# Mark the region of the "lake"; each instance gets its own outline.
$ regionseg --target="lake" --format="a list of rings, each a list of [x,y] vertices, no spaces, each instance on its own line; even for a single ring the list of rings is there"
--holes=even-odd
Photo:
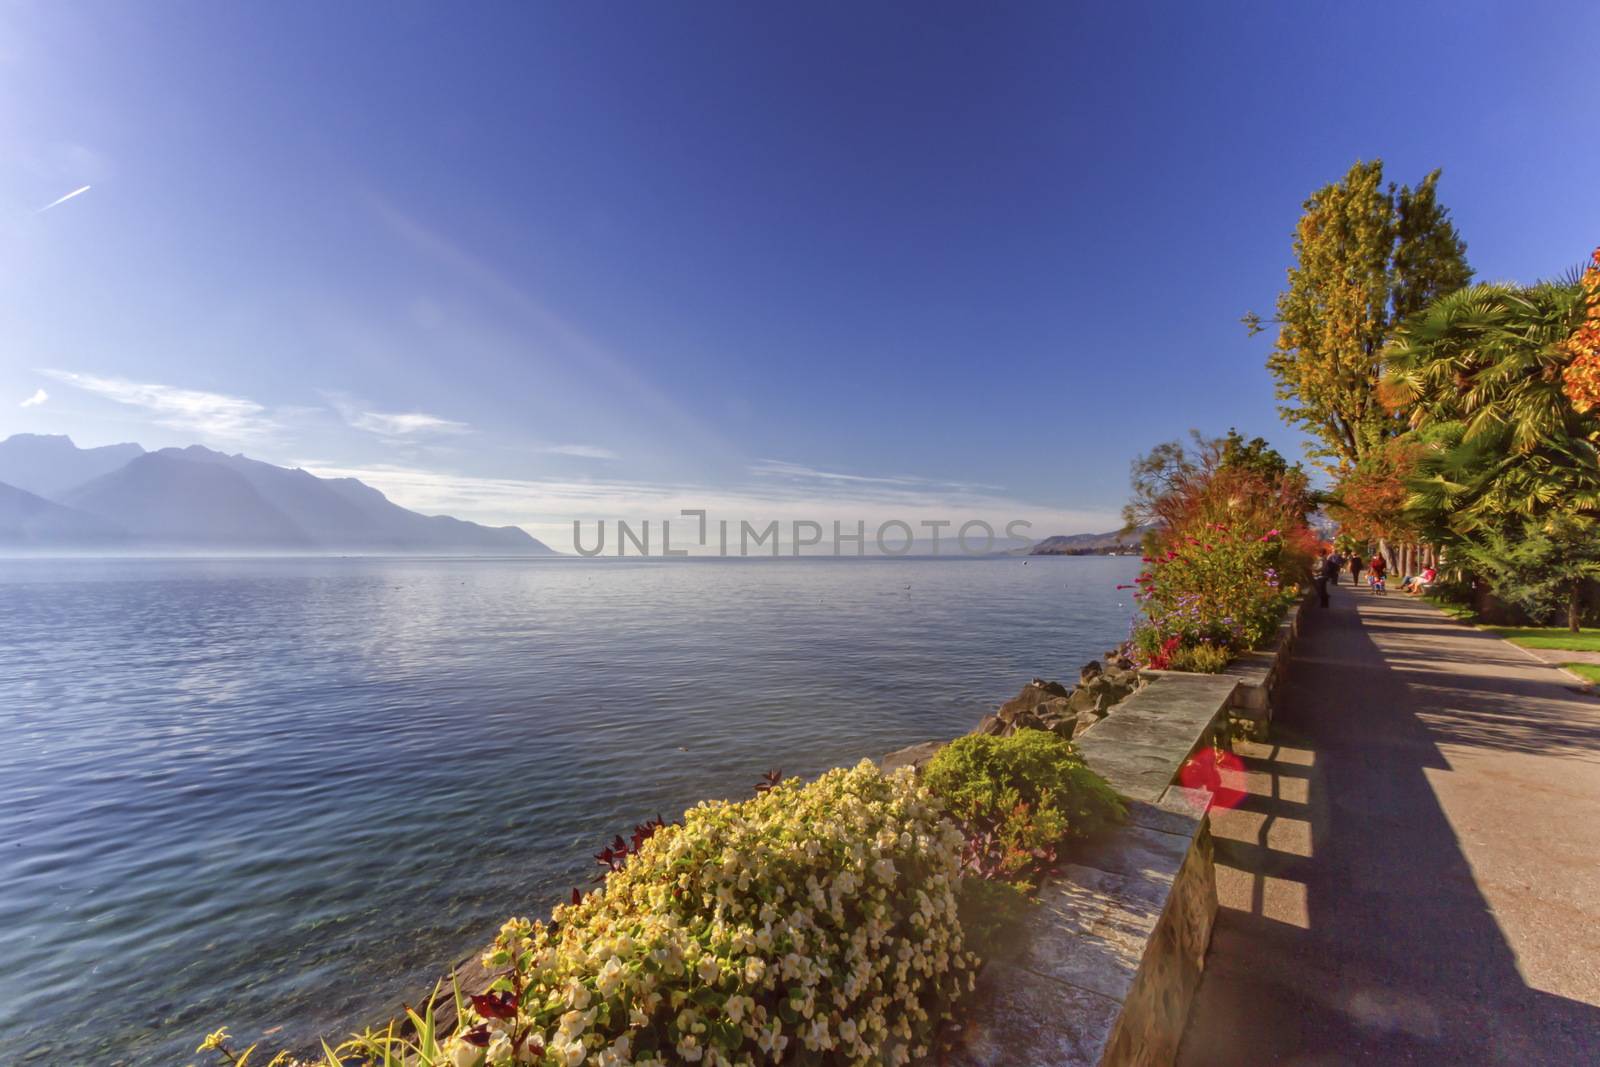
[[[768,767],[807,775],[912,743],[964,732],[1035,675],[1074,681],[1079,666],[1127,634],[1135,558],[1010,558],[619,561],[615,559],[0,560],[0,1063],[155,1065],[190,1064],[203,1033],[224,1024],[247,1042],[281,1025],[268,1041],[296,1045],[373,1021],[490,938],[507,914],[541,914],[596,871],[591,856],[615,833],[659,812],[670,819],[702,797],[745,795]]]

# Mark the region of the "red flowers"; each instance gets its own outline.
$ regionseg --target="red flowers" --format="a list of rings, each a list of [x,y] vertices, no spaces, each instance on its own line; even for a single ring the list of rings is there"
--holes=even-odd
[[[1152,654],[1148,666],[1152,669],[1163,670],[1169,668],[1174,657],[1180,649],[1182,644],[1182,636],[1172,636],[1163,641],[1158,651]]]

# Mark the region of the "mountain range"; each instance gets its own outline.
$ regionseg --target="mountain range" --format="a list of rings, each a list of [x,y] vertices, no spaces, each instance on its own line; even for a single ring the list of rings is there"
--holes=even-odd
[[[516,526],[490,527],[445,516],[428,516],[402,508],[356,478],[327,478],[197,446],[149,451],[134,443],[81,450],[66,436],[18,434],[0,442],[0,547],[88,550],[251,551],[549,555],[554,551]]]
[[[1120,530],[1097,534],[1091,533],[1053,536],[1042,539],[1028,549],[1026,555],[1100,555],[1135,551],[1139,548],[1143,538],[1153,527],[1149,526],[1140,526],[1130,530]]]

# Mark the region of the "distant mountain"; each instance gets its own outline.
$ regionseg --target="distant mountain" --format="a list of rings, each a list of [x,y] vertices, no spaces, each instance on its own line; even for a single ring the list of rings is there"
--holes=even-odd
[[[1137,550],[1145,534],[1154,527],[1142,526],[1128,532],[1118,531],[1094,534],[1058,535],[1046,538],[1036,543],[1027,551],[1027,555],[1077,555],[1104,554]]]
[[[97,477],[118,469],[145,451],[139,444],[127,443],[80,450],[66,435],[16,434],[0,442],[0,481],[47,499],[52,499]]]
[[[0,511],[0,544],[57,547],[103,545],[120,535],[126,547],[178,550],[238,550],[304,552],[421,552],[433,554],[555,554],[545,545],[517,527],[489,527],[444,516],[425,516],[393,504],[380,492],[355,479],[330,479],[196,446],[147,452],[130,445],[136,451],[114,469],[58,494],[53,501],[33,498],[93,524],[72,524],[61,514],[50,520],[58,534],[45,536],[6,525],[7,511]],[[17,514],[38,512],[37,505],[15,504]],[[14,438],[0,443],[0,456],[10,448]]]
[[[0,483],[0,544],[28,546],[45,546],[66,543],[83,546],[110,546],[127,539],[126,531],[97,517],[63,506],[11,485]]]
[[[264,499],[245,478],[224,466],[187,457],[183,450],[169,449],[140,455],[120,468],[63,495],[62,503],[119,524],[140,541],[182,548],[230,548],[310,550],[317,544],[304,530]]]

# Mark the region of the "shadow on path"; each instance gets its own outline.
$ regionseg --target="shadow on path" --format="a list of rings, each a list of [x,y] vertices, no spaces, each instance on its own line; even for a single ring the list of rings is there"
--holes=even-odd
[[[1271,745],[1241,745],[1251,793],[1236,810],[1213,813],[1221,910],[1178,1062],[1189,1067],[1231,1064],[1600,1064],[1600,979],[1593,954],[1560,944],[1565,930],[1592,943],[1600,897],[1591,827],[1565,839],[1560,815],[1501,818],[1489,790],[1554,791],[1553,801],[1517,801],[1553,813],[1566,810],[1563,797],[1600,803],[1600,702],[1571,693],[1568,679],[1493,637],[1455,624],[1427,605],[1343,590],[1326,612],[1311,607]],[[1561,997],[1530,986],[1501,922],[1512,910],[1528,945],[1549,933],[1550,959],[1535,960]]]

